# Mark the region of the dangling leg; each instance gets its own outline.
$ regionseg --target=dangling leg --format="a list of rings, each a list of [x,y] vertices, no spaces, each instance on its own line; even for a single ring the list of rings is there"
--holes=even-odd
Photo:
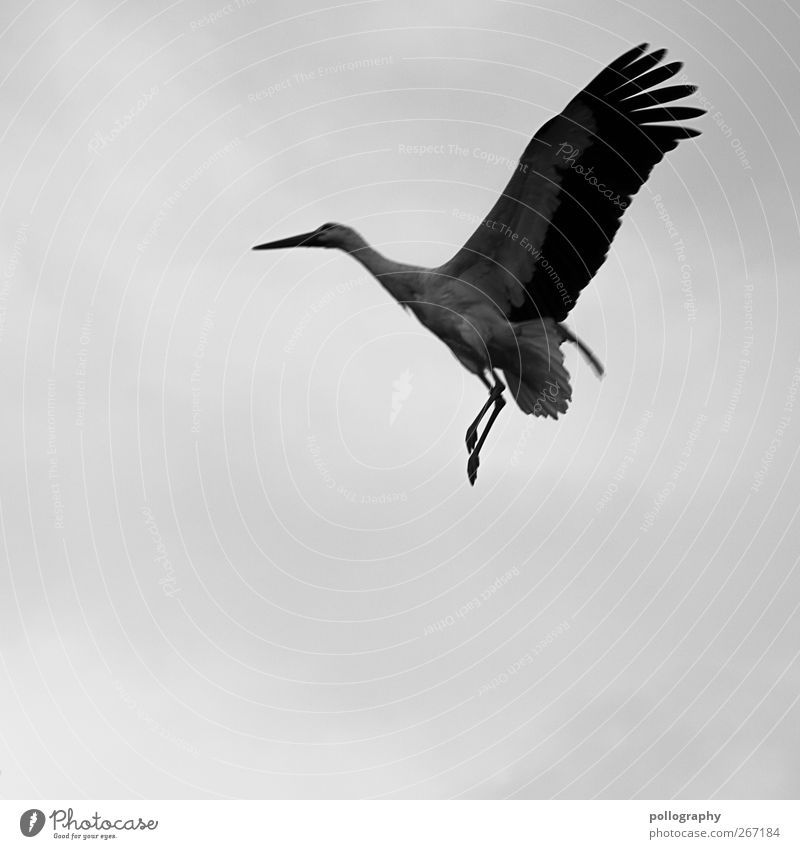
[[[467,467],[469,483],[474,486],[477,475],[477,471],[479,464],[479,453],[494,422],[505,405],[505,400],[502,396],[505,386],[494,371],[492,373],[496,383],[492,390],[493,394],[497,390],[496,396],[494,398],[494,408],[482,434],[474,448],[469,458]]]
[[[483,373],[477,375],[489,391],[489,397],[468,429],[465,438],[467,450],[471,453],[477,441],[477,429],[484,416],[499,395],[506,388],[493,372],[496,382],[494,386],[491,384]]]

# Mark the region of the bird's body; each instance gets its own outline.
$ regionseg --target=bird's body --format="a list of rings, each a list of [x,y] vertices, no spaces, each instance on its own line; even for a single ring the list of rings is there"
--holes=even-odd
[[[513,330],[500,309],[466,280],[452,277],[444,266],[440,269],[430,269],[418,273],[412,285],[415,290],[412,298],[405,304],[421,323],[445,343],[460,362],[472,373],[479,375],[491,370],[493,361],[500,368],[499,353],[513,337]]]
[[[478,377],[485,378],[494,370],[502,370],[511,385],[530,383],[534,395],[540,395],[543,387],[541,377],[561,378],[560,385],[556,380],[558,404],[553,403],[553,393],[548,391],[535,411],[526,402],[529,394],[521,390],[513,393],[516,401],[525,412],[556,417],[558,412],[564,412],[571,396],[567,372],[558,368],[563,359],[558,348],[562,341],[575,339],[567,329],[549,317],[511,323],[500,303],[490,295],[490,285],[502,288],[511,284],[501,282],[508,272],[482,264],[466,263],[460,254],[436,269],[397,263],[381,255],[356,232],[341,225],[326,225],[336,236],[339,245],[367,268],[392,296],[445,344],[464,367]]]
[[[504,402],[505,386],[497,372],[502,370],[512,395],[524,413],[555,418],[566,410],[573,394],[560,345],[566,340],[578,346],[600,375],[603,366],[563,323],[583,289],[602,265],[626,207],[658,161],[682,139],[698,135],[698,131],[668,122],[702,115],[704,111],[693,107],[663,105],[692,93],[694,86],[678,85],[651,89],[678,73],[680,63],[658,65],[666,51],[645,52],[648,45],[637,46],[610,64],[555,117],[546,123],[529,143],[512,178],[492,210],[460,251],[441,267],[427,268],[397,263],[380,254],[350,227],[327,223],[313,232],[260,245],[256,249],[308,246],[340,248],[362,263],[398,302],[411,311],[421,323],[445,343],[463,366],[480,378],[489,390],[489,398],[467,432],[469,482],[475,483],[480,449]],[[478,440],[477,426],[492,406],[490,419]]]

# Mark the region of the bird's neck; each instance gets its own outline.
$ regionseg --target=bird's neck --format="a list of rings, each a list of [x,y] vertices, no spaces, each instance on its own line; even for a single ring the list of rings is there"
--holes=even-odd
[[[344,249],[370,272],[393,297],[402,303],[413,300],[418,296],[415,285],[418,267],[397,262],[386,257],[367,243],[359,234],[353,233],[351,241]]]

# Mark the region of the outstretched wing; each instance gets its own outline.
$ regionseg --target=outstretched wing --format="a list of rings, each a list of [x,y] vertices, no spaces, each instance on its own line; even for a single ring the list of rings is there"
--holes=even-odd
[[[699,135],[699,131],[668,122],[701,116],[704,109],[670,104],[693,93],[697,87],[683,84],[652,88],[677,75],[682,63],[659,64],[666,50],[647,53],[645,43],[625,53],[607,67],[554,118],[547,122],[531,140],[502,196],[460,252],[440,270],[476,288],[499,304],[513,322],[548,316],[563,322],[582,290],[604,262],[623,213],[654,167],[680,140]]]

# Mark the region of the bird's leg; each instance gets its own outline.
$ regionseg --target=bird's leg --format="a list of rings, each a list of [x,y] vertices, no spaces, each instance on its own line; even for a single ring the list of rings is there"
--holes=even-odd
[[[494,386],[490,383],[483,373],[479,373],[479,377],[489,391],[489,397],[468,429],[466,433],[466,442],[467,450],[471,453],[477,441],[477,429],[484,416],[499,395],[505,387],[494,374],[496,382]]]
[[[494,422],[505,405],[505,400],[502,396],[505,386],[493,370],[493,376],[496,382],[492,392],[497,391],[494,401],[494,408],[482,434],[469,457],[467,469],[470,484],[474,485],[477,475],[477,471],[479,464],[479,453]]]
[[[479,464],[479,453],[493,424],[506,402],[502,395],[498,395],[493,409],[486,426],[469,458],[467,468],[470,484],[474,485],[477,475],[477,471]]]

